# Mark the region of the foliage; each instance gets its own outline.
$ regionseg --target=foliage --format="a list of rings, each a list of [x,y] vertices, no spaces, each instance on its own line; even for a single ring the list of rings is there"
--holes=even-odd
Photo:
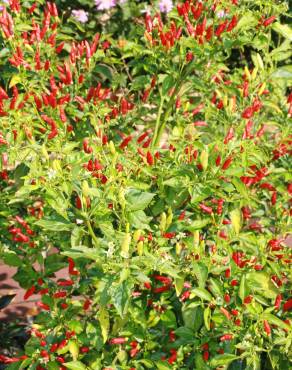
[[[287,93],[292,74],[289,63],[291,28],[281,22],[280,16],[287,11],[287,1],[230,1],[181,3],[163,21],[159,13],[137,19],[134,36],[123,41],[105,34],[96,34],[91,40],[81,41],[68,31],[54,5],[13,1],[1,11],[0,24],[2,31],[0,109],[1,120],[0,141],[1,160],[0,237],[1,257],[5,263],[19,268],[14,278],[26,291],[24,299],[37,295],[39,311],[24,352],[15,358],[0,357],[11,369],[160,369],[281,369],[288,368],[292,337],[289,316],[292,304],[289,294],[291,252],[286,243],[290,229],[291,205],[291,139],[289,121],[292,111],[292,98]],[[58,279],[54,273],[66,267],[67,279]]]

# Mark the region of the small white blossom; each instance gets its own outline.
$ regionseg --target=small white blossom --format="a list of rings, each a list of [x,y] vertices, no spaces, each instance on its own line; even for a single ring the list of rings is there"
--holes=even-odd
[[[115,244],[113,242],[109,242],[108,245],[108,249],[106,253],[107,257],[110,258],[113,256],[115,249]]]
[[[49,180],[50,180],[56,177],[57,173],[57,171],[53,169],[49,169],[47,175]]]

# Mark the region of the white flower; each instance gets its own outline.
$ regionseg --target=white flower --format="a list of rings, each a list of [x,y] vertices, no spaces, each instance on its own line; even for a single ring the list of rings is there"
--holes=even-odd
[[[106,253],[107,257],[110,258],[113,256],[115,249],[115,244],[113,242],[109,242],[108,245],[108,249]]]
[[[47,175],[49,180],[50,180],[56,177],[57,173],[57,171],[52,169],[49,169]]]
[[[218,11],[216,15],[218,19],[219,18],[223,18],[227,15],[226,14],[224,10],[219,10],[221,11]]]
[[[72,10],[72,16],[78,21],[82,23],[86,23],[88,20],[88,13],[81,9],[79,10]]]

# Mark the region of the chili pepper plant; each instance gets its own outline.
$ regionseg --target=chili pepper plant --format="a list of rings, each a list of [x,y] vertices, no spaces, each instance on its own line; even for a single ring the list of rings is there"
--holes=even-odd
[[[290,40],[292,32],[287,21],[288,1],[246,1],[187,1],[179,3],[168,15],[149,13],[135,19],[135,35],[123,40],[99,33],[80,42],[62,21],[62,14],[53,3],[10,0],[0,11],[1,47],[0,129],[1,175],[0,245],[1,257],[6,264],[17,267],[15,279],[25,291],[24,299],[34,299],[39,312],[29,332],[30,338],[17,357],[0,356],[9,369],[63,370],[222,369],[288,369],[291,364],[291,239],[291,141],[292,94],[288,91],[292,76]],[[55,273],[65,268],[65,278],[57,278]]]

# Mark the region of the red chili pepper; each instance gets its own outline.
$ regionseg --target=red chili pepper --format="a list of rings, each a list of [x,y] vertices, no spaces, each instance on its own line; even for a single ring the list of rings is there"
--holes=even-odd
[[[227,32],[230,32],[236,27],[238,20],[236,15],[234,15],[231,20],[227,28]]]
[[[216,165],[217,167],[220,166],[221,162],[221,157],[219,154],[216,159]]]
[[[267,320],[263,320],[264,330],[269,337],[271,334],[271,329],[269,324]]]
[[[249,119],[253,116],[254,112],[254,111],[252,107],[249,107],[245,109],[242,114],[242,118]]]
[[[239,312],[238,310],[234,309],[233,310],[232,308],[231,313],[233,316],[238,316]]]
[[[221,342],[228,341],[233,339],[233,335],[231,334],[226,334],[222,336],[221,335],[220,340]]]
[[[109,344],[113,345],[118,344],[123,344],[127,342],[127,338],[123,337],[116,337],[118,338],[114,338],[109,341]]]
[[[252,303],[251,302],[253,299],[253,297],[249,295],[250,296],[245,297],[243,301],[244,301],[245,305],[246,304]]]
[[[162,293],[166,291],[170,290],[170,286],[168,285],[169,286],[164,286],[153,289],[153,292],[157,294]]]
[[[222,166],[222,170],[224,170],[228,169],[231,164],[233,160],[232,156],[229,156],[225,161]]]
[[[49,353],[45,350],[41,350],[40,354],[41,356],[41,357],[45,358],[49,358]]]
[[[239,284],[238,280],[234,279],[230,282],[231,286],[238,286]]]
[[[225,317],[229,320],[231,319],[230,313],[224,308],[222,307],[221,306],[220,310]]]
[[[63,291],[59,291],[61,292],[56,292],[53,296],[53,297],[58,299],[59,298],[63,298],[67,296],[67,292]]]
[[[63,348],[67,345],[68,341],[67,339],[63,339],[59,344],[58,349],[62,349]],[[67,333],[69,332],[66,332],[66,336],[67,338]]]
[[[58,281],[57,284],[59,286],[72,286],[74,283],[74,281],[70,280],[60,280],[62,281]]]
[[[277,197],[277,193],[278,192],[274,191],[271,198],[271,204],[274,205],[276,204]]]
[[[88,299],[86,299],[83,305],[83,308],[85,311],[88,310],[91,304],[91,301]]]
[[[208,351],[204,351],[203,354],[203,359],[206,363],[209,359],[209,352]]]
[[[292,308],[292,298],[288,300],[284,303],[283,308],[284,313],[286,311],[290,311]]]
[[[218,201],[217,210],[217,215],[222,215],[223,211],[223,207],[224,201],[223,199],[219,199]]]
[[[58,362],[62,364],[65,363],[65,359],[63,357],[59,356],[57,356],[56,359]]]
[[[44,310],[49,311],[50,309],[50,307],[46,304],[45,304],[42,302],[36,302],[36,305],[40,308]]]
[[[137,142],[137,143],[141,144],[139,143],[143,142],[146,137],[148,137],[148,135],[149,135],[147,131],[145,132],[138,137]]]
[[[187,211],[182,211],[179,216],[178,219],[180,221],[184,220],[186,212]]]
[[[227,20],[222,23],[216,28],[215,35],[219,38],[222,33],[223,33],[227,26],[228,22]]]
[[[33,285],[32,287],[28,289],[24,295],[23,299],[26,300],[35,293],[36,289],[35,285],[34,287]]]
[[[272,23],[273,23],[276,18],[276,16],[272,16],[268,18],[262,23],[264,27],[266,27],[270,25]]]
[[[213,213],[213,209],[212,208],[207,206],[202,203],[200,203],[199,206],[199,208],[203,211],[208,214],[212,214]]]
[[[55,344],[52,344],[50,348],[50,352],[55,352],[58,348],[59,347],[58,343],[53,343]]]
[[[270,191],[274,191],[276,190],[274,186],[269,183],[262,183],[261,185],[260,183],[260,188],[269,190]]]
[[[177,350],[173,349],[170,349],[171,356],[169,357],[168,362],[169,364],[173,364],[177,359]]]
[[[128,146],[128,145],[132,139],[132,136],[130,135],[124,139],[120,145],[120,149],[123,149]]]
[[[57,54],[61,53],[62,49],[63,50],[65,43],[66,42],[61,42],[56,48],[56,52]]]
[[[150,151],[147,151],[146,157],[148,165],[152,166],[154,164],[154,160],[152,154],[151,155]]]
[[[226,293],[224,296],[224,299],[226,303],[229,303],[231,299],[229,294]]]
[[[234,138],[234,130],[231,126],[231,129],[230,127],[226,135],[224,140],[224,144],[226,144],[231,140]]]
[[[175,238],[176,233],[174,232],[167,232],[163,234],[163,237],[169,239],[173,238],[174,236]]]
[[[276,310],[279,310],[281,305],[282,299],[282,295],[280,294],[278,294],[275,300],[274,306]]]

